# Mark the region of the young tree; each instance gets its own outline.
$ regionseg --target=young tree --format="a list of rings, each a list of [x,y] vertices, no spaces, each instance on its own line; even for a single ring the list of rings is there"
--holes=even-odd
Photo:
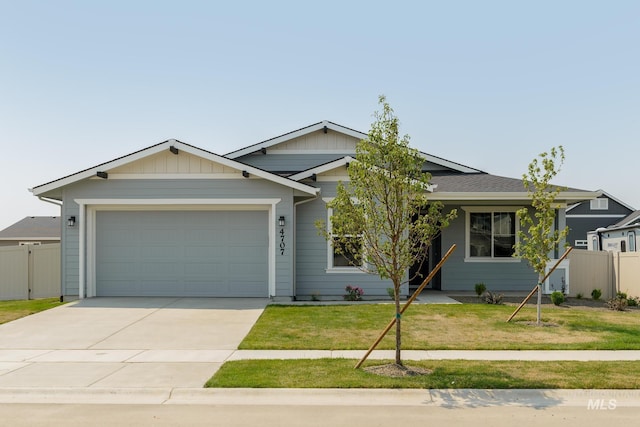
[[[333,244],[334,250],[347,258],[351,264],[393,282],[396,319],[396,363],[401,366],[401,321],[400,310],[401,286],[408,281],[408,271],[411,266],[424,261],[427,249],[433,239],[456,215],[455,210],[447,214],[442,213],[443,205],[439,202],[428,202],[426,194],[429,190],[430,174],[422,172],[422,167],[425,161],[418,151],[409,147],[409,136],[399,137],[399,121],[383,95],[378,98],[383,111],[374,112],[374,121],[366,139],[359,142],[356,149],[356,161],[348,164],[349,183],[338,183],[336,196],[326,207],[333,209],[329,230],[321,220],[316,223],[320,233]]]
[[[568,227],[562,230],[554,229],[556,210],[554,203],[556,198],[563,188],[549,184],[551,180],[558,174],[565,159],[564,150],[562,146],[551,148],[549,153],[545,152],[541,154],[529,164],[528,173],[523,175],[522,182],[527,191],[534,211],[532,215],[529,209],[523,208],[516,212],[520,222],[519,240],[515,248],[515,255],[527,260],[534,271],[538,273],[537,324],[541,323],[542,282],[550,256],[560,242],[566,238],[568,231]]]

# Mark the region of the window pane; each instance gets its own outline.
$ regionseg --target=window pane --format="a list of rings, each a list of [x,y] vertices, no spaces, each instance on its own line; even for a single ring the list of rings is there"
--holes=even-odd
[[[635,233],[633,232],[629,232],[628,236],[629,244],[629,251],[631,252],[635,252],[636,250],[636,246]]]
[[[515,212],[498,212],[494,214],[494,257],[510,257],[514,254],[515,236]]]
[[[361,252],[362,246],[359,237],[352,237],[348,245],[341,243],[336,239],[334,237],[333,246],[333,267],[352,267],[356,265],[360,265],[361,263],[357,261],[357,254]]]
[[[470,213],[470,257],[491,257],[491,213]]]

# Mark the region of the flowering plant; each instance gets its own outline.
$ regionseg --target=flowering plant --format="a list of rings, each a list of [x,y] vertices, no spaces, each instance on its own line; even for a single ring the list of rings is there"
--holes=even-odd
[[[344,300],[349,301],[357,301],[361,300],[364,293],[363,289],[359,287],[355,287],[348,284],[345,288],[346,294],[343,296]]]

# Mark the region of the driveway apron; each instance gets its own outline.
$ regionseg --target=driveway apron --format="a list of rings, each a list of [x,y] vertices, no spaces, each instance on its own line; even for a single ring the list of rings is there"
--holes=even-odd
[[[201,387],[231,354],[249,331],[268,303],[268,299],[204,298],[95,298],[78,301],[8,323],[0,326],[0,387],[111,387],[131,388],[160,387]]]

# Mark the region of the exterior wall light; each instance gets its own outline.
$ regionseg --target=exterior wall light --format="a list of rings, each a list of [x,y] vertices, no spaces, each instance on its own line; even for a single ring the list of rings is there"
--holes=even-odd
[[[284,216],[280,216],[278,220],[278,223],[280,227],[284,227],[285,225],[285,218]]]
[[[73,227],[75,226],[76,218],[75,216],[69,216],[67,222],[68,227]]]

